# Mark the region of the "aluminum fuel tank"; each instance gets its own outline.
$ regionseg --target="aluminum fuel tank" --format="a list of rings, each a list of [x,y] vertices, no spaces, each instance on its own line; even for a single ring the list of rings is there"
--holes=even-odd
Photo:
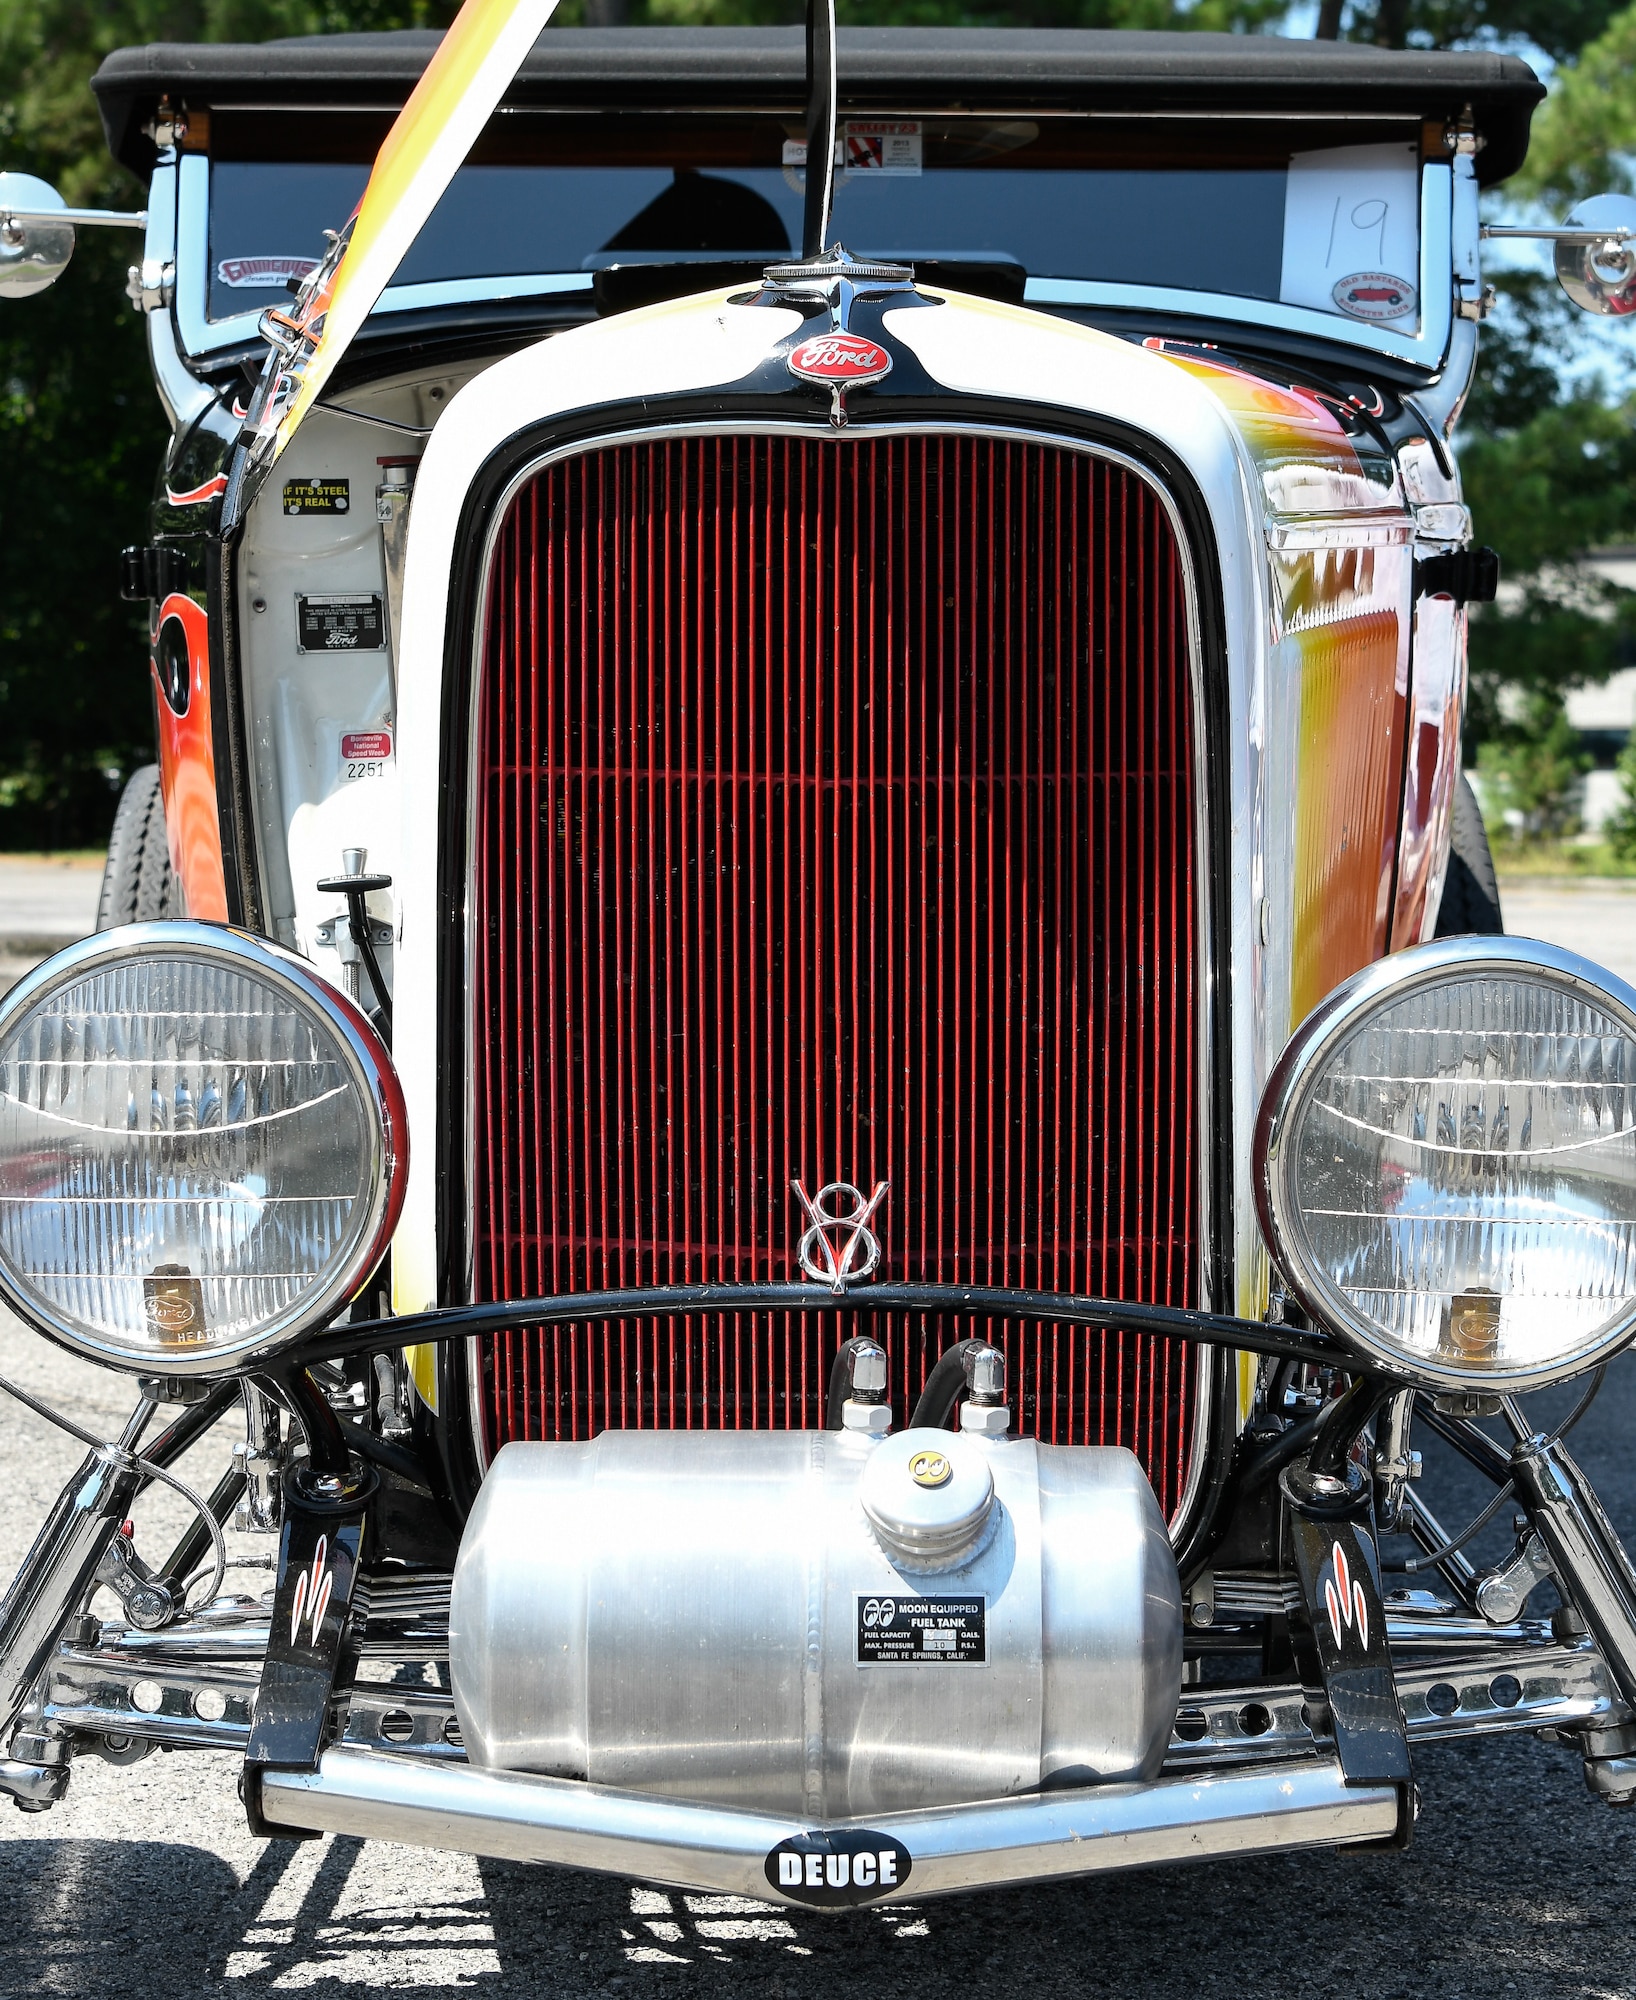
[[[1182,1620],[1177,1568],[1151,1486],[1130,1452],[914,1429],[878,1440],[849,1432],[606,1432],[586,1443],[510,1443],[496,1456],[467,1525],[454,1575],[450,1638],[453,1696],[472,1763],[695,1799],[842,1817],[996,1797],[1044,1785],[1151,1778],[1163,1758],[1180,1695]]]

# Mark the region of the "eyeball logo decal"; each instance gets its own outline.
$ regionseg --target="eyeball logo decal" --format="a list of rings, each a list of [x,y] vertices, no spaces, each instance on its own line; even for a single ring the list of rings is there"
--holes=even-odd
[[[934,1489],[947,1484],[953,1478],[953,1467],[945,1455],[937,1450],[919,1451],[910,1458],[908,1469],[912,1481],[920,1487]]]
[[[809,338],[799,343],[789,354],[788,365],[792,373],[803,379],[829,385],[865,384],[881,380],[891,371],[892,363],[889,353],[878,343],[850,333],[831,332]]]
[[[1331,1576],[1323,1584],[1323,1597],[1337,1649],[1344,1649],[1344,1634],[1355,1628],[1361,1649],[1368,1650],[1368,1610],[1362,1583],[1352,1576],[1345,1552],[1336,1542],[1332,1545]]]

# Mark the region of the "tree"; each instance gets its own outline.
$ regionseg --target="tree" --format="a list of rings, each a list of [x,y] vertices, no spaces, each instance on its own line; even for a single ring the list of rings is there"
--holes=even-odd
[[[26,300],[0,302],[0,705],[0,846],[91,845],[105,838],[123,778],[154,754],[144,610],[120,603],[115,588],[118,551],[145,535],[147,503],[167,435],[147,364],[142,321],[124,298],[124,272],[140,239],[109,231],[80,231],[73,264],[53,289]],[[302,0],[118,0],[96,8],[76,0],[0,0],[0,73],[10,84],[0,104],[0,165],[48,179],[74,204],[137,208],[143,189],[107,155],[88,79],[105,53],[124,44],[160,39],[255,38],[351,25],[404,26],[451,16],[422,0],[362,0],[346,9]]]
[[[1482,745],[1478,763],[1501,814],[1514,821],[1523,836],[1559,838],[1577,830],[1577,821],[1570,808],[1573,784],[1589,767],[1591,759],[1579,749],[1577,735],[1568,721],[1560,695],[1538,690],[1529,696],[1518,719]]]
[[[1391,47],[1451,48],[1517,40],[1528,41],[1559,63],[1572,59],[1587,42],[1601,34],[1617,11],[1616,0],[1321,0],[1318,38],[1339,38]]]
[[[1629,191],[1633,185],[1629,155],[1636,137],[1636,5],[1615,15],[1600,34],[1584,47],[1577,62],[1559,76],[1551,95],[1534,118],[1529,159],[1513,185],[1514,192],[1560,203],[1607,190]]]

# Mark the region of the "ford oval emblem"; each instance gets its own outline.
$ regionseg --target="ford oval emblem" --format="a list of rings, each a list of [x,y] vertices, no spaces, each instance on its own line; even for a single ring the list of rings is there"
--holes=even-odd
[[[816,1908],[844,1908],[869,1903],[899,1890],[909,1879],[913,1865],[909,1850],[893,1836],[869,1829],[851,1828],[831,1831],[816,1830],[786,1838],[768,1853],[764,1866],[768,1883],[782,1898]]]
[[[891,371],[891,357],[885,348],[875,341],[851,333],[831,332],[807,338],[796,345],[789,354],[788,365],[792,373],[804,379],[830,386],[872,383],[882,379]]]

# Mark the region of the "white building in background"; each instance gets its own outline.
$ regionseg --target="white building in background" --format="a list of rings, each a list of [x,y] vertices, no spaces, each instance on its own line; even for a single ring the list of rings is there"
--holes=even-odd
[[[1625,788],[1613,764],[1636,725],[1636,671],[1635,667],[1618,672],[1604,684],[1571,692],[1565,701],[1568,718],[1596,757],[1596,766],[1586,774],[1580,816],[1587,832],[1597,832],[1622,803]],[[1636,544],[1621,544],[1591,551],[1585,566],[1613,584],[1636,591]]]
[[[1595,759],[1595,766],[1585,774],[1575,810],[1587,834],[1597,834],[1624,800],[1624,785],[1614,764],[1636,727],[1636,666],[1617,673],[1603,684],[1570,692],[1565,703],[1567,718]],[[1608,546],[1590,551],[1581,567],[1624,589],[1636,591],[1636,547],[1636,543]],[[1502,579],[1499,588],[1500,604],[1522,602],[1522,585]],[[1468,771],[1486,816],[1493,810],[1476,771]],[[1565,592],[1572,594],[1571,571],[1564,581]],[[1506,695],[1513,691],[1504,690],[1501,697],[1502,710],[1506,708]]]

